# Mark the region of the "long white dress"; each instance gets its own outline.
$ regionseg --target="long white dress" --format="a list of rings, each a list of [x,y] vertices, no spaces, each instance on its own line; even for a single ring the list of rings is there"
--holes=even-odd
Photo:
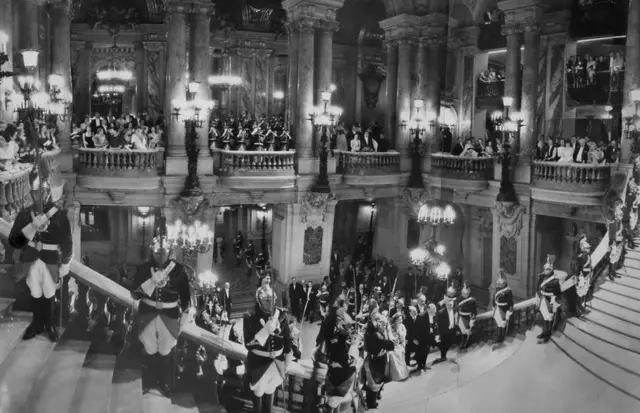
[[[569,163],[573,162],[573,155],[574,149],[571,147],[565,147],[567,146],[558,148],[558,155],[559,157],[558,162],[561,163]]]
[[[402,381],[408,378],[409,374],[409,369],[405,362],[406,327],[402,324],[392,326],[388,325],[389,334],[395,345],[393,352],[389,351],[387,354],[388,359],[387,368],[387,376],[392,381]]]

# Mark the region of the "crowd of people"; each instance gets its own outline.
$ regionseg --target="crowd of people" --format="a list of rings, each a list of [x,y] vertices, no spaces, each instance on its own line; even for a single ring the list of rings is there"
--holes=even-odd
[[[17,124],[11,123],[0,122],[0,133],[4,139],[0,139],[0,171],[20,169],[22,164],[33,163],[35,159],[35,141],[29,137],[30,133],[25,125],[24,121],[18,121]],[[51,151],[59,149],[57,137],[58,129],[53,120],[36,120],[33,126],[33,132],[37,140],[37,144],[41,151]]]
[[[368,127],[364,127],[356,122],[349,131],[342,122],[336,127],[331,140],[331,149],[353,152],[385,152],[389,151],[390,147],[389,141],[385,138],[382,127],[375,122]]]
[[[622,86],[619,74],[624,71],[625,65],[625,58],[621,51],[610,52],[608,56],[592,56],[586,52],[584,55],[573,56],[569,57],[566,66],[567,83],[569,88],[582,88],[594,85],[606,85],[608,89],[615,90],[619,90]]]
[[[164,128],[162,119],[153,119],[145,111],[139,116],[123,113],[119,118],[111,115],[103,116],[99,113],[95,113],[92,117],[87,115],[81,123],[73,126],[71,136],[72,141],[76,142],[81,148],[136,150],[140,151],[153,150],[164,146]]]
[[[216,116],[210,121],[209,135],[210,149],[234,150],[239,151],[286,151],[294,148],[294,143],[283,116],[273,116],[267,120],[266,115],[258,116],[250,115],[246,110],[238,117],[232,112],[223,118]]]

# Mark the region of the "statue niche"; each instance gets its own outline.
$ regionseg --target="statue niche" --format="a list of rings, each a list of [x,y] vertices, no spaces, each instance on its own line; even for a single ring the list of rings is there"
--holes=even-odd
[[[381,69],[373,65],[369,65],[368,70],[358,75],[363,84],[364,100],[367,108],[373,109],[377,108],[379,93],[382,83],[386,78],[386,76]]]

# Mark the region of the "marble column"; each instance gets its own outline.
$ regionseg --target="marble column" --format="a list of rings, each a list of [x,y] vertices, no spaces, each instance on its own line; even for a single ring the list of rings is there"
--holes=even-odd
[[[322,21],[318,25],[318,61],[316,61],[317,79],[318,83],[316,86],[316,104],[319,105],[323,104],[321,97],[321,92],[329,90],[329,88],[332,83],[333,59],[333,34],[338,28],[338,22]]]
[[[210,45],[210,17],[213,12],[213,4],[203,4],[194,5],[195,14],[194,19],[192,43],[191,48],[193,68],[192,69],[193,79],[201,84],[197,95],[197,99],[202,100],[211,100],[211,94],[208,82],[208,77],[212,71],[212,58],[209,51]],[[198,164],[197,167],[199,175],[213,175],[213,162],[209,153],[208,142],[209,110],[201,110],[200,117],[203,121],[203,126],[197,129],[199,144]]]
[[[135,101],[136,105],[133,109],[136,113],[141,114],[147,106],[147,74],[148,72],[146,51],[143,42],[136,42],[135,47],[135,64],[136,88]]]
[[[441,69],[444,63],[445,53],[445,44],[446,38],[439,35],[428,36],[427,41],[428,55],[426,70],[425,95],[425,113],[433,117],[437,122],[440,112],[440,105],[441,91],[440,87],[441,79]],[[437,126],[429,131],[431,140],[430,145],[427,146],[430,152],[433,153],[441,151],[440,137],[439,128]]]
[[[314,75],[314,21],[310,19],[302,19],[296,22],[299,32],[298,65],[298,77],[297,104],[296,124],[294,138],[296,151],[299,158],[313,158],[313,139],[312,126],[309,120],[309,115],[313,109],[313,101],[314,89],[313,85]]]
[[[13,15],[12,0],[0,0],[0,10],[4,10],[0,15],[0,31],[6,35],[6,43],[2,44],[3,49],[1,51],[7,54],[8,60],[0,69],[3,71],[13,71],[13,40],[11,34],[14,32],[13,27],[14,26],[12,18]],[[11,77],[0,79],[0,121],[9,122],[13,121],[13,104],[5,105],[5,91],[13,92],[13,81]]]
[[[640,88],[640,0],[629,0],[625,60],[624,89],[622,113],[622,118],[632,116],[637,114],[635,102],[631,98],[630,91]],[[620,158],[621,162],[628,162],[631,154],[631,143],[623,132]]]
[[[166,133],[168,137],[166,171],[166,175],[187,175],[187,158],[185,144],[185,131],[183,123],[172,115],[173,109],[173,100],[180,99],[185,99],[186,93],[187,37],[187,30],[186,15],[189,5],[174,1],[166,7],[169,14],[166,60],[167,58],[166,71],[165,96],[164,113],[166,125]]]
[[[288,53],[288,80],[287,92],[285,97],[286,101],[286,121],[289,126],[296,125],[297,113],[298,67],[298,55],[299,33],[297,27],[297,25],[290,22],[286,24],[289,42]]]
[[[425,87],[425,80],[427,77],[427,68],[425,58],[426,58],[425,47],[425,42],[423,38],[420,38],[417,43],[416,46],[414,62],[415,83],[414,85],[412,103],[416,99],[425,99],[426,92]]]
[[[91,106],[91,54],[93,46],[91,42],[73,40],[72,43],[72,61],[75,68],[76,74],[75,84],[72,85],[73,89],[73,113],[77,115],[79,119],[83,119],[85,115],[89,115]]]
[[[52,43],[52,72],[60,75],[65,79],[61,89],[63,97],[70,99],[72,98],[71,90],[72,86],[71,73],[71,28],[70,7],[68,1],[57,1],[51,3],[50,13],[51,17],[53,38]],[[71,117],[70,115],[64,120],[58,119],[57,125],[58,129],[58,142],[61,150],[61,154],[58,158],[62,172],[73,173],[73,161],[70,136],[71,128]]]
[[[396,129],[396,149],[404,155],[408,154],[409,146],[409,141],[408,132],[402,126],[402,122],[410,119],[411,111],[411,62],[412,44],[407,38],[398,40],[398,60],[397,79],[396,112],[399,119]],[[406,158],[405,155],[400,158]]]
[[[213,246],[211,251],[197,255],[197,259],[196,274],[199,274],[203,272],[212,270],[213,264]],[[204,214],[204,220],[201,224],[207,225],[211,231],[215,231],[215,218],[219,209],[218,207],[211,207],[205,209]],[[215,241],[215,233],[213,238]]]
[[[399,136],[396,132],[397,114],[395,110],[397,97],[396,93],[398,78],[397,79],[398,69],[398,50],[397,43],[391,40],[387,40],[385,43],[387,54],[386,63],[387,69],[386,88],[387,108],[385,116],[385,134],[387,134],[387,138],[392,144],[393,149],[398,147],[397,140]]]
[[[502,31],[503,35],[506,35],[507,43],[507,47],[505,67],[505,96],[513,98],[512,110],[520,110],[520,92],[521,88],[520,69],[521,53],[520,30],[520,25],[512,24],[503,26]]]
[[[521,152],[526,156],[534,150],[537,140],[537,125],[536,116],[538,83],[540,36],[539,28],[536,22],[530,22],[525,25],[524,42],[524,57],[522,87],[522,99],[521,110],[524,125],[521,131],[519,147]]]

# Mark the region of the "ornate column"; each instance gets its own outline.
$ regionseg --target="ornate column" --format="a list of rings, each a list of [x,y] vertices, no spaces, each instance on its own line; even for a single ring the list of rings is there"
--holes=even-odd
[[[631,98],[630,91],[640,88],[640,0],[629,0],[625,61],[624,88],[622,114],[623,120],[626,117],[637,115],[635,103]],[[631,153],[631,141],[622,133],[622,141],[620,158],[621,162],[629,162]]]
[[[52,72],[61,75],[65,81],[62,87],[62,93],[70,98],[72,95],[71,90],[72,86],[71,71],[71,19],[69,2],[65,1],[56,1],[51,3],[51,18],[53,38],[52,47]],[[73,159],[71,151],[71,147],[70,134],[71,116],[67,116],[67,119],[63,121],[59,119],[57,123],[58,131],[58,139],[61,153],[58,159],[62,172],[73,172]]]
[[[313,107],[314,54],[314,20],[304,19],[296,22],[298,26],[299,38],[298,61],[298,74],[297,107],[295,133],[294,137],[297,154],[299,158],[309,158],[313,157],[313,136],[312,125],[308,119]]]
[[[316,22],[318,30],[318,45],[319,49],[317,54],[318,60],[316,63],[317,77],[318,83],[316,86],[316,105],[322,105],[321,92],[328,90],[332,82],[333,56],[333,33],[338,30],[339,26],[338,22],[334,21],[321,20],[321,21]]]
[[[72,64],[73,100],[72,105],[73,109],[73,113],[82,118],[86,115],[90,114],[91,102],[91,54],[93,46],[92,42],[72,40]]]
[[[132,109],[141,115],[147,106],[147,90],[146,86],[147,82],[147,74],[148,72],[146,51],[143,42],[136,42],[135,47],[135,62],[136,82],[135,107]]]
[[[427,59],[425,71],[426,80],[425,83],[425,113],[435,116],[436,123],[440,113],[441,88],[440,87],[442,71],[446,65],[446,56],[447,28],[448,16],[437,13],[425,16],[423,24],[424,40],[427,46]],[[431,153],[437,152],[441,150],[439,129],[437,123],[430,143],[427,147]]]
[[[297,117],[298,68],[299,38],[299,32],[296,24],[291,22],[287,22],[286,27],[288,35],[289,44],[288,51],[288,80],[287,92],[285,97],[286,101],[286,121],[289,126],[297,125],[296,121]]]
[[[521,110],[524,126],[521,130],[520,143],[520,150],[526,158],[530,158],[530,154],[535,148],[537,140],[537,124],[536,115],[537,103],[538,81],[540,42],[540,33],[537,21],[532,19],[525,22],[524,27],[524,58],[522,88],[522,99]]]
[[[147,104],[146,109],[153,118],[157,118],[160,113],[163,109],[165,98],[166,56],[165,49],[166,43],[158,40],[145,40],[143,43],[146,53],[145,53],[147,61],[146,66],[148,71],[146,75],[147,84],[143,86],[146,88],[146,98]],[[166,118],[170,114],[165,114]]]
[[[385,134],[387,135],[387,139],[392,143],[392,147],[396,148],[398,136],[396,132],[397,114],[395,110],[396,106],[397,91],[398,57],[398,49],[397,42],[389,39],[384,41],[387,53],[386,64],[387,68],[386,89],[386,97],[387,105],[385,117]]]
[[[211,3],[200,3],[194,5],[194,20],[191,49],[193,67],[191,71],[194,80],[201,83],[197,95],[197,99],[210,100],[211,96],[210,88],[208,82],[208,77],[212,71],[212,57],[210,54],[210,17],[214,10],[214,5]],[[201,119],[203,119],[203,126],[197,129],[199,145],[198,163],[197,167],[198,175],[213,175],[213,162],[210,156],[208,146],[209,114],[207,110],[203,110],[200,114]]]
[[[177,99],[184,99],[186,91],[187,36],[186,13],[190,10],[190,5],[175,0],[171,0],[166,9],[169,14],[167,43],[165,97],[164,110],[165,121],[167,126],[166,133],[168,137],[167,148],[166,175],[187,175],[187,158],[185,144],[185,132],[183,123],[171,115],[173,108],[172,100]]]
[[[199,274],[208,270],[210,271],[213,266],[213,246],[212,250],[206,253],[198,254],[197,259],[196,274]],[[205,207],[202,225],[203,224],[207,225],[211,231],[215,231],[215,218],[218,212],[219,208],[217,207]],[[216,236],[214,233],[214,241]]]
[[[396,149],[402,154],[401,158],[406,159],[409,149],[409,141],[408,132],[402,126],[402,121],[410,119],[411,105],[411,66],[410,68],[411,58],[412,44],[408,38],[398,39],[398,62],[397,77],[396,112],[398,119],[396,127]],[[409,164],[406,168],[408,171]]]

